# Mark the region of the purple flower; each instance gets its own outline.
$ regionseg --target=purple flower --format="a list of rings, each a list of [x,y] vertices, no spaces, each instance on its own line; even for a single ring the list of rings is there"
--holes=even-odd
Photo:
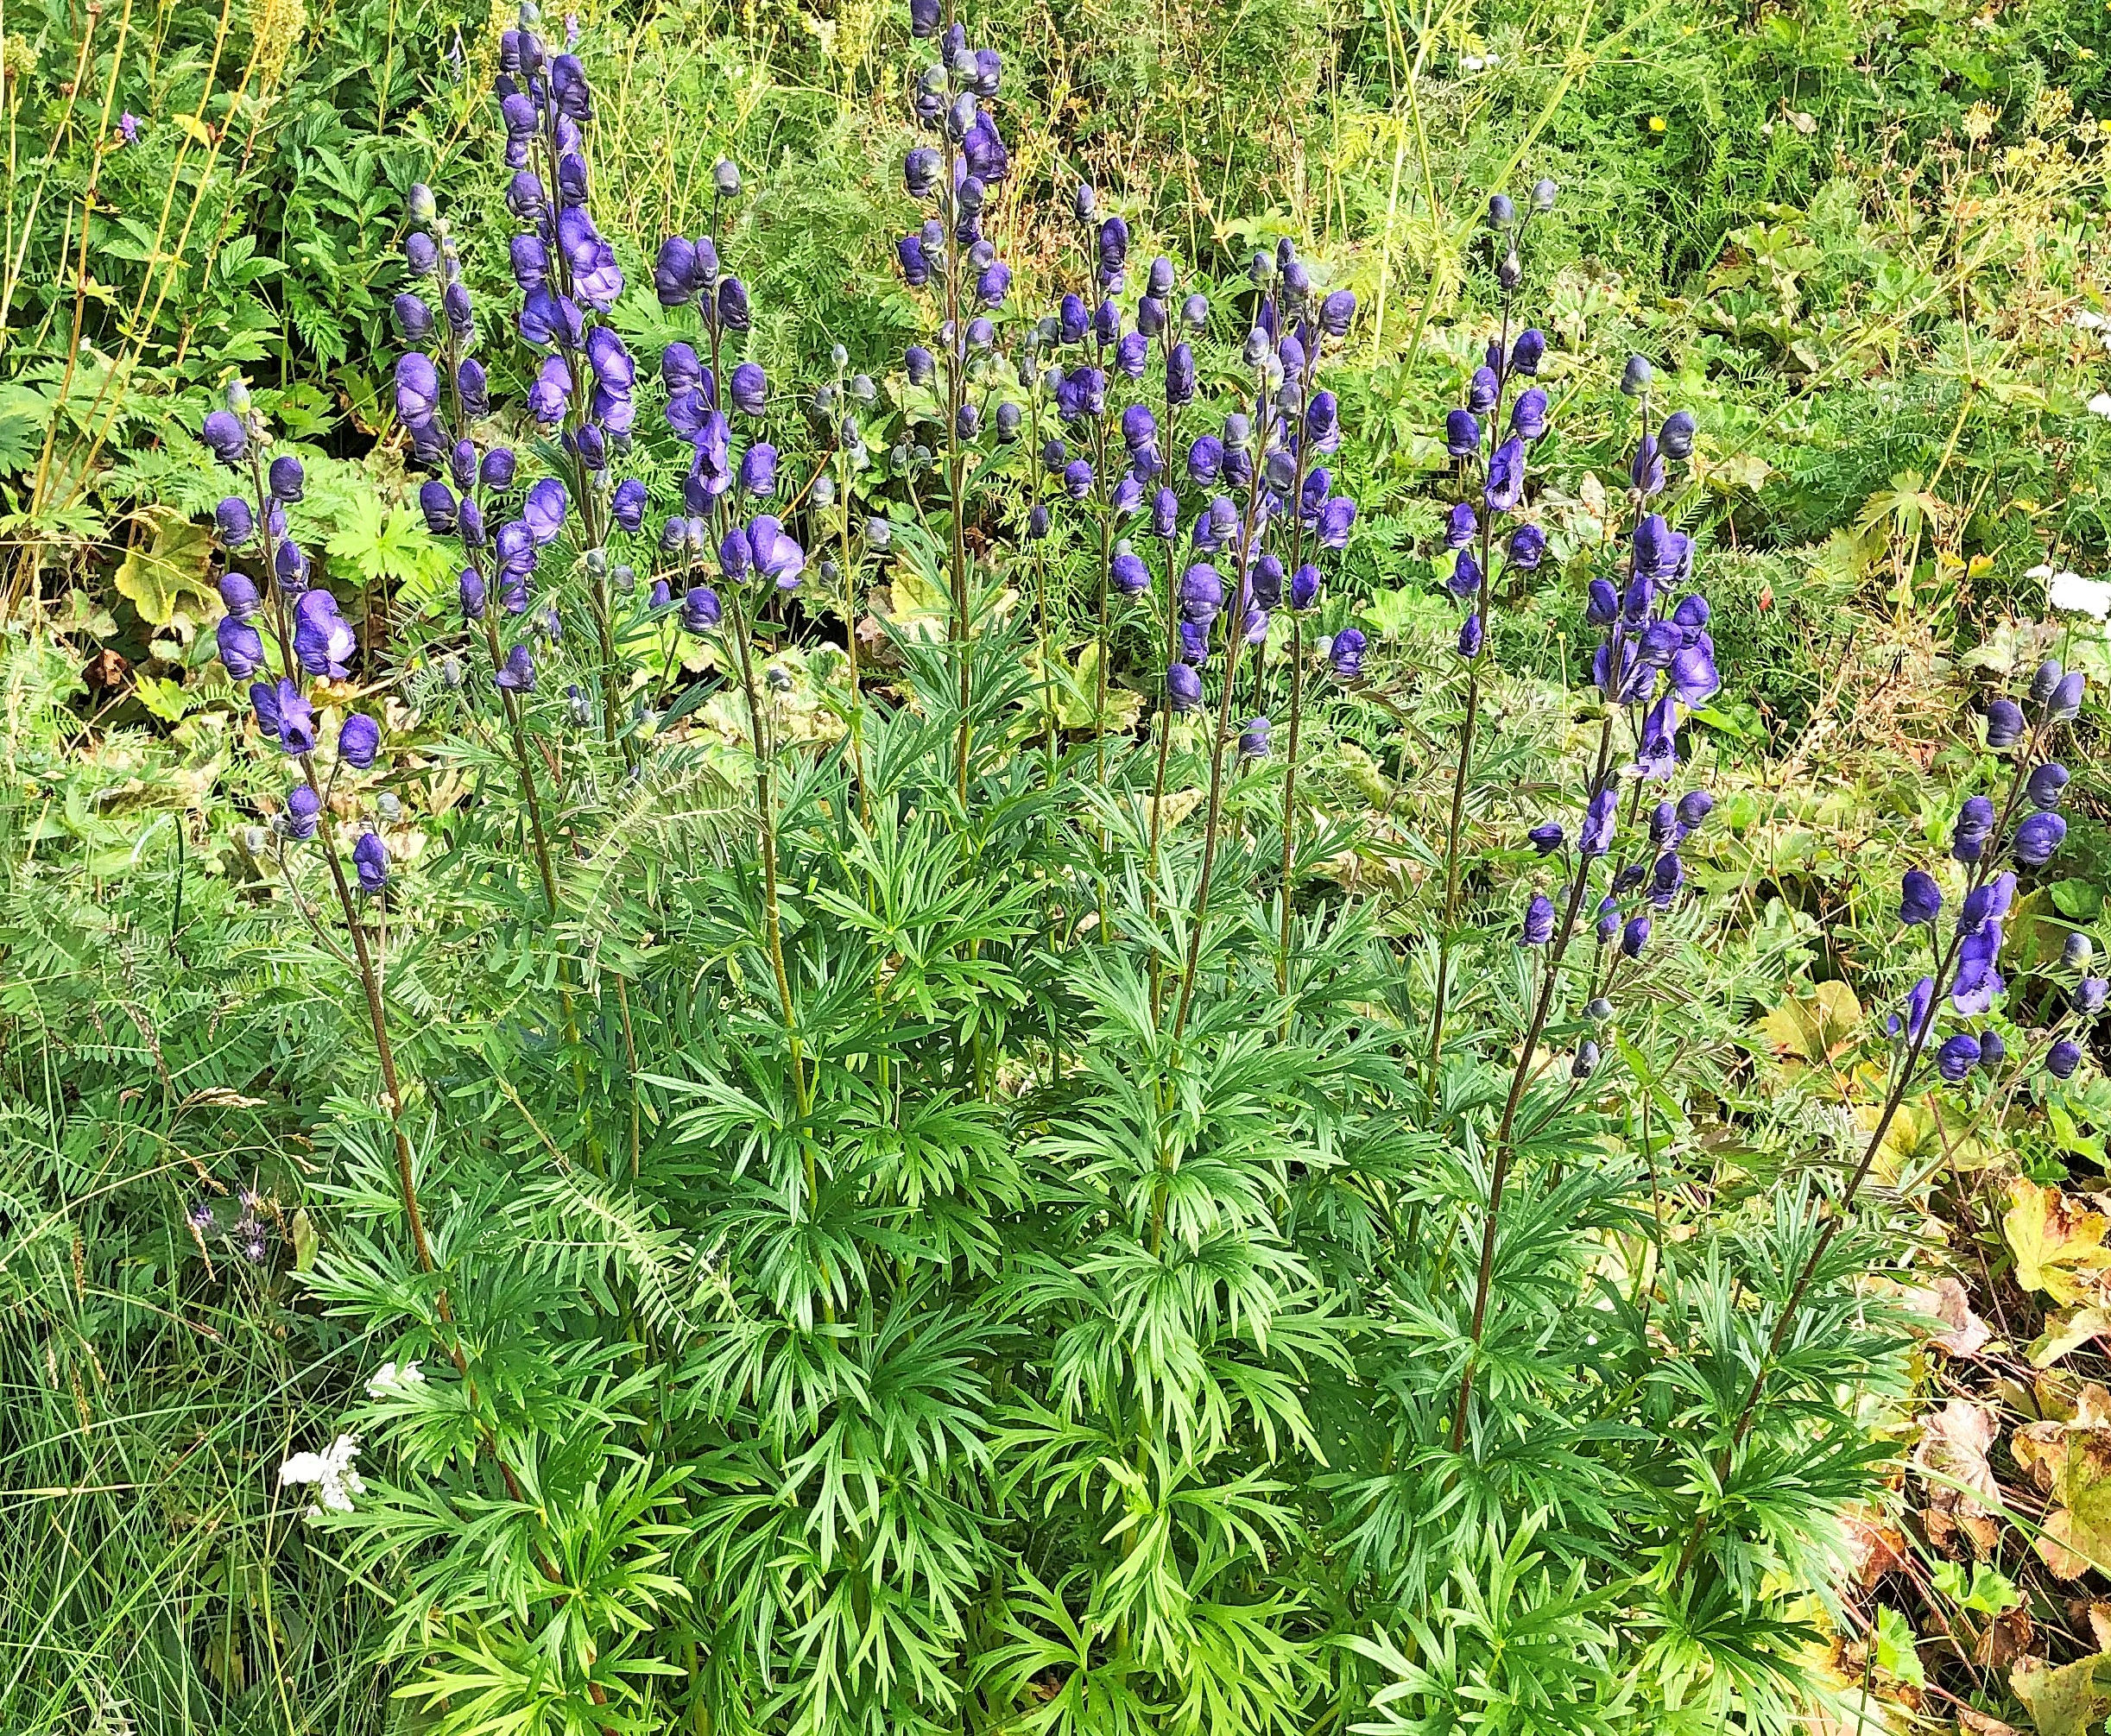
[[[654,287],[660,306],[671,308],[692,300],[698,287],[697,251],[693,243],[679,235],[665,238],[659,247],[654,268]],[[523,282],[523,289],[532,287]]]
[[[1545,894],[1534,894],[1529,903],[1521,925],[1520,944],[1530,946],[1545,945],[1552,939],[1557,914],[1552,903]]]
[[[1590,799],[1578,839],[1578,853],[1587,858],[1600,856],[1608,853],[1612,839],[1617,808],[1616,791],[1609,786],[1595,793]]]
[[[1533,387],[1520,394],[1512,410],[1511,426],[1514,436],[1527,442],[1539,440],[1545,433],[1548,424],[1548,397],[1544,388]]]
[[[288,793],[282,818],[282,828],[286,836],[295,841],[304,842],[313,839],[316,833],[322,805],[320,794],[310,785],[305,782],[295,786]]]
[[[568,496],[562,482],[553,477],[546,477],[534,483],[528,491],[521,518],[534,544],[540,546],[553,541],[562,530],[568,506]]]
[[[2057,812],[2040,811],[2027,817],[2017,826],[2011,843],[2015,860],[2027,867],[2041,867],[2050,860],[2064,840],[2068,829],[2066,820]]]
[[[203,420],[201,436],[205,443],[223,463],[234,465],[244,456],[247,449],[247,435],[242,421],[232,413],[224,408],[210,412]]]
[[[487,589],[482,575],[472,566],[461,571],[458,581],[458,593],[461,609],[465,620],[473,622],[482,619],[487,604]]]
[[[1071,460],[1064,468],[1063,479],[1065,491],[1072,501],[1082,502],[1090,496],[1094,476],[1090,464],[1084,458]]]
[[[294,634],[294,651],[300,667],[312,676],[341,680],[350,673],[345,660],[358,648],[356,634],[340,613],[332,593],[319,589],[303,593],[296,605]]]
[[[313,707],[292,679],[281,678],[271,684],[255,683],[249,691],[262,733],[276,740],[283,752],[294,756],[312,752],[317,743]]]
[[[1654,436],[1644,434],[1630,464],[1630,475],[1632,484],[1646,496],[1661,492],[1665,484],[1665,466]]]
[[[1666,418],[1659,431],[1659,445],[1665,457],[1674,461],[1684,461],[1691,456],[1697,431],[1696,419],[1691,412],[1679,411]]]
[[[1988,704],[1985,715],[1987,745],[1991,748],[2000,749],[2013,746],[2025,735],[2027,727],[2021,708],[2013,701],[2005,698],[1998,698]]]
[[[547,427],[562,420],[566,414],[573,384],[572,373],[562,357],[553,355],[544,359],[528,395],[528,407],[535,422]]]
[[[291,454],[285,454],[273,460],[269,469],[269,491],[275,499],[284,503],[297,503],[304,498],[304,471],[300,458]]]
[[[1995,816],[1992,800],[1983,795],[1971,797],[1962,806],[1953,829],[1951,855],[1957,860],[1969,862],[1979,860],[1994,824]]]
[[[1445,438],[1448,454],[1457,459],[1472,457],[1479,450],[1481,439],[1480,424],[1471,411],[1455,408],[1448,413],[1445,424]]]
[[[1322,547],[1339,551],[1346,547],[1355,522],[1357,509],[1356,502],[1348,496],[1337,496],[1328,499],[1320,508],[1318,516],[1318,540]]]
[[[610,496],[610,513],[616,524],[628,533],[636,534],[641,529],[648,496],[646,484],[635,479],[626,479],[618,483]]]
[[[804,550],[786,531],[781,521],[771,514],[758,515],[746,528],[746,537],[754,568],[781,590],[795,589],[805,564]]]
[[[1476,658],[1484,643],[1484,628],[1481,615],[1477,611],[1469,615],[1460,628],[1457,641],[1457,652],[1461,658],[1469,660]]]
[[[1938,883],[1925,871],[1916,868],[1908,870],[1904,876],[1899,915],[1901,922],[1910,927],[1932,923],[1943,907],[1943,898]]]
[[[1357,628],[1350,627],[1341,629],[1331,641],[1328,654],[1337,677],[1345,681],[1359,679],[1362,674],[1362,664],[1368,644],[1366,635]]]
[[[2026,782],[2026,795],[2034,807],[2045,811],[2057,808],[2070,781],[2070,774],[2064,766],[2057,762],[2049,761],[2034,767]]]
[[[378,724],[370,716],[355,713],[346,718],[339,731],[338,756],[342,761],[357,769],[367,769],[373,764],[380,748],[381,735]]]
[[[353,847],[352,856],[361,892],[369,895],[377,895],[386,887],[389,877],[385,848],[378,834],[367,830]]]
[[[1522,439],[1514,435],[1498,446],[1489,462],[1488,479],[1484,490],[1484,500],[1492,513],[1507,513],[1515,508],[1522,497],[1525,477],[1524,445]]]
[[[1702,645],[1680,647],[1672,657],[1670,668],[1671,681],[1678,698],[1690,708],[1702,705],[1720,689],[1720,680],[1710,651]]]
[[[1546,339],[1539,330],[1529,328],[1520,333],[1514,344],[1509,362],[1510,371],[1525,376],[1535,376],[1546,349]]]
[[[1206,562],[1197,562],[1187,567],[1179,582],[1179,596],[1183,615],[1198,626],[1207,627],[1222,608],[1225,594],[1217,571]]]
[[[1981,1060],[1981,1046],[1978,1040],[1969,1033],[1960,1032],[1946,1039],[1937,1053],[1937,1068],[1941,1077],[1949,1083],[1960,1083]]]
[[[689,589],[685,594],[679,614],[679,622],[684,630],[692,634],[702,635],[717,626],[723,617],[720,601],[716,592],[708,587],[696,586]]]
[[[1191,481],[1199,486],[1209,486],[1216,483],[1223,470],[1225,450],[1222,442],[1215,436],[1205,434],[1198,437],[1190,445],[1186,460],[1186,469]]]
[[[1890,1034],[1896,1036],[1903,1032],[1909,1042],[1918,1040],[1933,1008],[1935,985],[1932,976],[1924,975],[1912,987],[1903,1003],[1904,1015],[1893,1014],[1887,1023]]]
[[[240,680],[258,673],[265,666],[264,649],[259,631],[231,612],[222,617],[215,628],[218,654],[231,678]]]
[[[2085,691],[2086,678],[2083,672],[2074,671],[2064,674],[2053,689],[2046,703],[2046,716],[2051,721],[2070,721],[2078,716]]]
[[[2070,1078],[2079,1066],[2083,1052],[2080,1045],[2071,1039],[2062,1038],[2053,1044],[2046,1057],[2045,1067],[2057,1079],[2064,1080]]]
[[[2111,982],[2102,978],[2088,977],[2079,981],[2072,993],[2072,1004],[2076,1013],[2085,1019],[2092,1019],[2102,1014],[2108,1003],[2111,1003]]]
[[[535,668],[526,644],[515,644],[494,677],[495,685],[502,690],[515,691],[532,691],[535,685]]]
[[[1133,552],[1125,550],[1114,556],[1109,567],[1109,577],[1116,589],[1125,597],[1139,597],[1148,590],[1150,581],[1148,571],[1143,560]]]
[[[1559,823],[1547,822],[1532,829],[1526,835],[1537,853],[1542,856],[1550,855],[1561,848],[1565,841],[1565,830]]]
[[[1198,672],[1185,661],[1175,661],[1169,667],[1166,679],[1166,700],[1175,712],[1185,712],[1199,704],[1202,697],[1202,683]]]
[[[215,525],[223,540],[229,548],[239,548],[247,543],[254,532],[254,516],[247,502],[239,496],[229,496],[220,502],[215,510]]]
[[[1697,830],[1704,822],[1711,812],[1715,804],[1712,796],[1706,790],[1693,790],[1678,799],[1676,811],[1679,824],[1689,833]]]
[[[779,453],[774,445],[765,442],[756,442],[743,453],[739,470],[740,483],[745,491],[757,497],[765,497],[774,491]]]
[[[489,492],[502,492],[510,486],[516,472],[517,460],[510,448],[497,447],[486,453],[479,465],[479,477],[482,486]]]
[[[1239,736],[1238,749],[1242,760],[1253,761],[1267,757],[1270,750],[1270,722],[1265,716],[1256,716],[1248,722]]]
[[[1652,931],[1652,919],[1646,915],[1638,914],[1627,921],[1621,931],[1620,944],[1622,954],[1632,960],[1640,957]]]

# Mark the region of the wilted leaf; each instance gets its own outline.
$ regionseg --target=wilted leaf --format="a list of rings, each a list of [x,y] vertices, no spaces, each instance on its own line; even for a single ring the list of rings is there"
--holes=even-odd
[[[1962,1528],[1981,1556],[1993,1552],[2000,1528],[1991,1512],[2000,1506],[1999,1487],[1987,1457],[1999,1431],[1994,1408],[1954,1398],[1940,1411],[1922,1419],[1923,1436],[1912,1452],[1912,1463],[1927,1477],[1929,1487],[1925,1525],[1930,1541],[1942,1548]]]
[[[2030,1712],[2038,1736],[2095,1736],[2104,1712],[2111,1707],[2111,1657],[2101,1655],[2056,1668],[2036,1657],[2020,1658],[2010,1674],[2011,1687]]]
[[[1899,1299],[1907,1309],[1942,1323],[1942,1329],[1930,1332],[1928,1341],[1955,1357],[1975,1357],[1991,1339],[1991,1332],[1982,1319],[1971,1310],[1967,1293],[1957,1278],[1944,1273],[1927,1287],[1904,1289]]]
[[[2010,1206],[2003,1219],[2003,1233],[2016,1258],[2017,1281],[2026,1290],[2044,1291],[2062,1305],[2071,1305],[2082,1297],[2091,1277],[2111,1266],[2111,1251],[2102,1247],[2108,1225],[2101,1213],[2076,1208],[2057,1190],[2019,1178],[2009,1186]]]
[[[1884,1575],[1905,1565],[1907,1547],[1902,1532],[1880,1509],[1864,1503],[1855,1503],[1842,1516],[1849,1568],[1855,1580],[1865,1589],[1873,1588]]]

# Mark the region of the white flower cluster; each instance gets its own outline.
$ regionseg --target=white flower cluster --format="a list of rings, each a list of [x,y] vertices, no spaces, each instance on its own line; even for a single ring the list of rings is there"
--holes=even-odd
[[[365,1385],[369,1398],[376,1400],[401,1394],[411,1387],[426,1384],[420,1362],[414,1360],[399,1367],[395,1361],[385,1362]]]
[[[2049,565],[2042,564],[2027,570],[2024,577],[2046,582],[2049,607],[2055,611],[2083,615],[2100,623],[2111,617],[2111,581],[2087,578],[2070,570],[2055,570]],[[2108,398],[2105,413],[2111,414],[2111,398]]]
[[[316,1485],[317,1501],[307,1509],[305,1517],[313,1522],[325,1512],[347,1512],[353,1511],[353,1497],[363,1493],[363,1484],[353,1465],[359,1450],[356,1435],[341,1435],[322,1453],[303,1452],[294,1454],[281,1464],[279,1474],[280,1487],[311,1484]]]

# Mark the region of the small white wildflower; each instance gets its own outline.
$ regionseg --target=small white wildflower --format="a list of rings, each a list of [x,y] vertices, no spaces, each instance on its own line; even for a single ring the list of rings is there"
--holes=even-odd
[[[2048,600],[2052,609],[2084,615],[2101,623],[2111,615],[2111,581],[2085,578],[2069,570],[2054,574],[2048,584]]]
[[[303,1452],[294,1454],[282,1463],[278,1477],[281,1487],[310,1483],[316,1485],[317,1500],[304,1516],[313,1522],[325,1512],[347,1512],[353,1511],[353,1497],[363,1493],[363,1484],[352,1463],[359,1453],[356,1435],[341,1435],[322,1453]]]
[[[394,1361],[385,1362],[366,1384],[369,1398],[377,1400],[401,1393],[408,1387],[426,1383],[420,1364],[414,1360],[400,1367]]]
[[[2075,326],[2084,331],[2100,331],[2104,329],[2107,323],[2103,316],[2091,310],[2084,309],[2075,313],[2072,322]]]
[[[2092,413],[2107,418],[2111,418],[2111,392],[2100,392],[2089,401],[2086,407]]]

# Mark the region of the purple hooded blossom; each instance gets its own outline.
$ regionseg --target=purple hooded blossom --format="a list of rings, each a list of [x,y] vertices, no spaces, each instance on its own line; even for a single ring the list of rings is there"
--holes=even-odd
[[[1907,870],[1903,879],[1899,919],[1905,925],[1912,926],[1931,923],[1939,913],[1944,904],[1939,884],[1925,871],[1915,868]]]
[[[370,896],[379,894],[388,884],[389,874],[385,847],[379,835],[370,830],[363,834],[354,847],[352,855],[360,891]]]
[[[253,683],[249,693],[262,733],[276,740],[282,751],[292,756],[312,753],[316,744],[315,719],[312,705],[293,681],[282,677],[272,684]]]
[[[357,639],[351,625],[341,615],[332,593],[319,588],[301,595],[295,608],[294,635],[295,655],[301,668],[313,677],[343,680],[349,673],[346,660],[357,649]]]
[[[1349,626],[1340,630],[1331,642],[1328,654],[1336,676],[1345,681],[1361,679],[1368,643],[1366,635],[1359,629]]]
[[[338,742],[338,756],[342,762],[363,771],[372,766],[378,753],[381,741],[380,729],[375,720],[363,714],[354,713],[346,718],[341,727]]]
[[[215,628],[218,655],[232,679],[244,679],[259,672],[265,667],[265,653],[262,638],[257,629],[231,612],[221,617]]]
[[[764,514],[753,520],[746,528],[745,534],[754,570],[783,590],[796,588],[806,560],[802,548],[787,533],[780,519]]]

